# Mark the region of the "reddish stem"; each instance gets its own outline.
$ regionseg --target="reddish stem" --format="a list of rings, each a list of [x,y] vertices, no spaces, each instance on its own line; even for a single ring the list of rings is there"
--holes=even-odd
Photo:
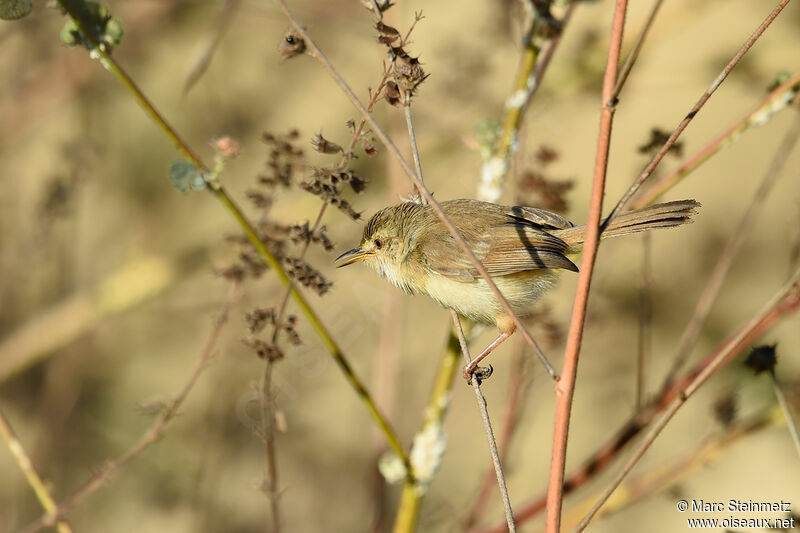
[[[580,350],[592,275],[599,241],[602,206],[615,104],[612,99],[617,77],[627,5],[627,0],[616,0],[602,94],[602,109],[596,159],[586,237],[568,337],[563,370],[556,388],[556,405],[552,455],[547,498],[546,533],[558,533],[560,529],[563,484],[569,424]]]

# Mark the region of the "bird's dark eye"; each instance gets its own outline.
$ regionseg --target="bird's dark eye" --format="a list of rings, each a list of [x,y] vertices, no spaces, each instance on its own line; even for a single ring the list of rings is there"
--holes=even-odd
[[[295,40],[293,36],[290,35],[285,38],[285,41],[289,44],[294,44]]]
[[[383,241],[380,239],[375,239],[374,242],[374,244],[377,249],[381,249],[383,245]]]

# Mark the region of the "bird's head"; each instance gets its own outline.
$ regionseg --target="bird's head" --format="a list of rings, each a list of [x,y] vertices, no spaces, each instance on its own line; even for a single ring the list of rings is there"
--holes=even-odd
[[[341,267],[361,261],[386,276],[388,270],[396,270],[404,259],[404,252],[408,249],[404,227],[404,218],[396,207],[391,207],[382,210],[375,214],[365,226],[360,245],[340,255],[336,260],[336,266]]]

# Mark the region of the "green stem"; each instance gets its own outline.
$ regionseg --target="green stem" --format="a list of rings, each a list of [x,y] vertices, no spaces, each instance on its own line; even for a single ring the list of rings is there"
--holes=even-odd
[[[4,413],[0,409],[0,436],[5,440],[8,447],[24,474],[28,483],[34,492],[37,498],[44,509],[49,515],[53,515],[57,512],[58,508],[43,480],[41,478],[32,463],[28,455],[6,417]],[[62,520],[57,520],[56,525],[59,533],[72,533],[72,529],[66,521]]]
[[[99,55],[103,65],[122,82],[148,114],[185,156],[191,162],[200,170],[208,173],[209,169],[180,137],[133,81],[100,44],[95,36],[87,29],[92,26],[84,4],[81,0],[58,0],[60,4],[76,24],[82,35]],[[290,293],[350,384],[365,404],[369,412],[385,436],[391,449],[400,457],[410,475],[411,469],[409,460],[397,436],[378,409],[367,390],[356,375],[340,349],[301,293],[292,287]],[[221,184],[214,181],[208,183],[208,189],[230,212],[267,265],[274,271],[284,286],[290,286],[290,279],[281,265],[259,237],[255,229]]]
[[[446,415],[450,397],[457,369],[459,368],[460,346],[454,331],[451,331],[445,350],[443,354],[426,409],[420,434],[433,425],[441,425]],[[406,480],[402,491],[393,529],[393,533],[411,533],[415,530],[422,499],[425,493],[414,480]],[[465,334],[469,334],[471,324],[466,324],[465,329]]]

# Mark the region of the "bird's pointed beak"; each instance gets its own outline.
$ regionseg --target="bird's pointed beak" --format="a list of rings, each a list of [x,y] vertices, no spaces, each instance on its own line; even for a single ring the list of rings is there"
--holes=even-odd
[[[358,247],[357,247],[341,254],[335,261],[337,269],[338,268],[349,265],[356,262],[364,260],[376,254],[373,252],[365,251]]]

